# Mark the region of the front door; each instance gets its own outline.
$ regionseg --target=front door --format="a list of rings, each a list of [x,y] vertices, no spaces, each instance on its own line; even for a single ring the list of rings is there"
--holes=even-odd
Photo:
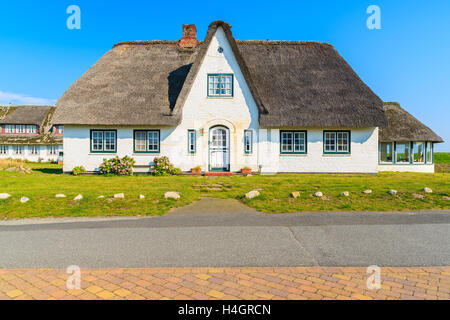
[[[229,132],[228,128],[224,127],[214,127],[209,130],[209,171],[230,171],[230,161],[229,138]]]

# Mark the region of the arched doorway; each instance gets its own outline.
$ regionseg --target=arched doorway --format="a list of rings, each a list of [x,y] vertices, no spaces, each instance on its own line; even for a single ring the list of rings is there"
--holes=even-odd
[[[216,126],[209,129],[209,171],[230,171],[230,139],[229,128],[222,126]]]

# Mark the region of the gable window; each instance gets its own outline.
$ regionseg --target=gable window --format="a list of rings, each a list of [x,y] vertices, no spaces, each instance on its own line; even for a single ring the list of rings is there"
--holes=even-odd
[[[91,152],[96,153],[115,153],[116,149],[117,141],[116,130],[91,130]]]
[[[433,142],[427,142],[426,145],[427,145],[426,154],[426,163],[428,164],[432,164],[433,162]]]
[[[160,149],[160,134],[159,130],[134,130],[134,153],[159,153]]]
[[[9,149],[7,145],[0,145],[0,154],[7,155],[8,153]]]
[[[306,131],[280,131],[280,148],[281,154],[305,154],[306,152],[307,138]]]
[[[191,154],[195,154],[196,152],[196,134],[195,130],[188,130],[188,153]]]
[[[29,146],[29,151],[30,155],[39,155],[39,146]]]
[[[208,97],[233,97],[233,74],[208,74]]]
[[[15,146],[14,147],[14,154],[17,155],[23,155],[24,151],[24,147],[23,146],[19,146],[17,145]]]
[[[252,154],[253,152],[253,131],[251,130],[245,130],[244,133],[244,150],[245,154]]]
[[[409,142],[407,143],[396,143],[396,163],[410,163],[410,144]]]
[[[36,133],[37,131],[37,130],[35,125],[27,125],[26,129],[27,131],[25,132],[32,134]]]
[[[393,163],[393,143],[380,143],[380,151],[379,149],[380,155],[380,163]]]
[[[324,154],[350,154],[350,131],[324,131]]]
[[[13,125],[6,125],[5,132],[8,133],[14,133],[15,131],[15,126]]]
[[[413,145],[413,162],[416,163],[425,163],[425,143],[423,142],[414,142]]]

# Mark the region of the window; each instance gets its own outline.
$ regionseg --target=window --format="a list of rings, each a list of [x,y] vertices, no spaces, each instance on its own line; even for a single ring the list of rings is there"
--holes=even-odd
[[[350,154],[350,131],[324,131],[324,154]]]
[[[160,149],[160,141],[159,136],[160,134],[158,130],[134,130],[134,153],[159,153]]]
[[[58,153],[58,146],[48,146],[48,155],[57,155]]]
[[[188,153],[193,154],[197,153],[196,152],[196,134],[195,130],[188,130]]]
[[[416,163],[425,163],[425,143],[423,142],[414,142],[413,145],[413,162]]]
[[[409,142],[407,143],[396,143],[396,163],[404,164],[406,163],[410,163],[410,144]]]
[[[208,97],[233,97],[233,74],[208,74]]]
[[[22,146],[16,146],[18,145],[14,146],[14,154],[17,155],[23,155],[24,151],[24,147]]]
[[[426,145],[427,145],[426,156],[426,163],[431,164],[433,163],[433,142],[427,142]]]
[[[37,131],[36,126],[34,125],[27,125],[26,128],[26,132],[32,134],[36,133]]]
[[[380,143],[379,149],[380,155],[380,163],[393,163],[393,144],[391,143]]]
[[[306,131],[280,131],[280,144],[281,154],[306,154],[306,143],[307,145],[306,136]]]
[[[6,145],[0,145],[0,154],[7,155],[9,150],[8,151],[8,146]]]
[[[24,125],[16,125],[16,133],[25,133],[26,131],[26,126]]]
[[[116,130],[91,130],[91,152],[98,153],[116,153],[116,143],[117,145],[116,136]]]
[[[253,152],[253,131],[251,130],[245,130],[244,133],[244,150],[245,154],[252,154]]]
[[[29,154],[32,155],[39,155],[39,146],[29,146]]]
[[[15,126],[13,125],[6,125],[6,133],[14,133],[15,131]]]

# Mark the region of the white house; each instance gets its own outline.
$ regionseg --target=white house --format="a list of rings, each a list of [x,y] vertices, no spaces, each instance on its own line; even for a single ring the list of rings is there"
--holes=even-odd
[[[52,123],[52,117],[55,110],[55,106],[28,106],[0,106],[0,159],[5,158],[19,159],[31,161],[57,161],[62,148],[63,138],[63,126],[59,125],[55,126]]]
[[[197,41],[195,25],[183,25],[183,37],[178,41],[136,41],[117,44],[69,88],[58,101],[54,122],[64,126],[64,172],[70,172],[74,167],[82,165],[89,171],[97,171],[103,159],[118,156],[132,156],[136,161],[135,171],[149,172],[153,159],[158,156],[168,156],[172,163],[184,171],[200,165],[204,172],[237,172],[246,167],[262,173],[292,172],[343,173],[377,173],[379,169],[379,128],[388,125],[382,102],[363,82],[331,45],[323,43],[298,41],[239,41],[234,39],[227,22],[217,21],[210,25],[204,41]]]

